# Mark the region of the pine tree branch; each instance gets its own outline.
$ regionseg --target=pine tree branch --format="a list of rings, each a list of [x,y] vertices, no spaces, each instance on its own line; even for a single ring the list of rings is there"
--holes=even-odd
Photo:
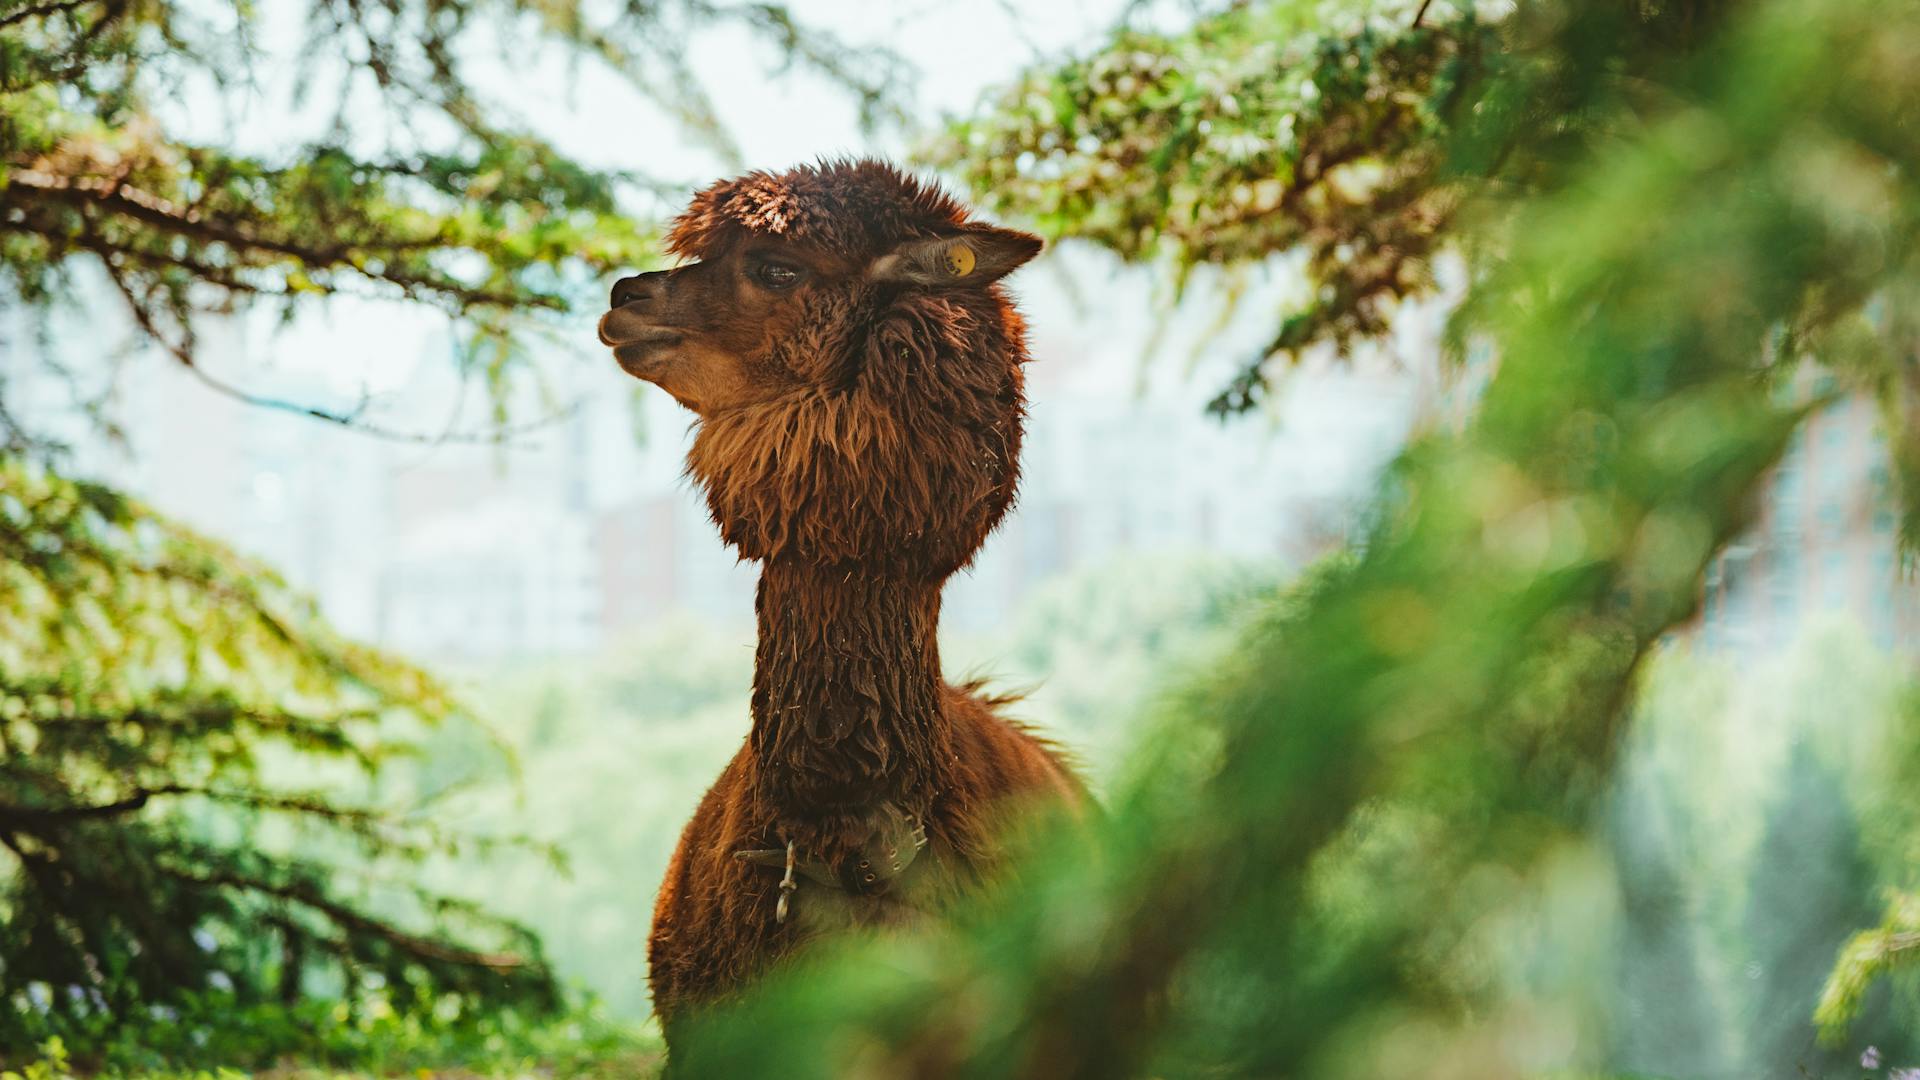
[[[576,414],[582,403],[580,398],[545,416],[515,425],[501,425],[479,432],[407,432],[372,424],[362,418],[365,400],[351,412],[341,412],[243,389],[215,376],[198,363],[191,340],[176,340],[161,329],[153,312],[144,304],[120,266],[103,255],[102,264],[141,331],[209,389],[246,405],[291,413],[388,441],[428,445],[466,444],[503,445],[557,425]]]
[[[0,16],[0,28],[30,19],[68,12],[98,1],[99,0],[57,0],[57,2],[44,3],[26,8]]]
[[[335,806],[318,795],[295,796],[217,788],[196,784],[175,783],[138,788],[108,803],[54,807],[24,806],[0,801],[0,820],[40,824],[87,820],[118,816],[139,811],[155,799],[171,797],[197,797],[264,810],[279,811],[321,818],[358,827],[381,825],[404,827],[405,823],[387,814],[363,808]]]
[[[143,809],[152,797],[182,793],[188,790],[185,786],[163,786],[150,789],[142,789],[120,799],[104,804],[61,807],[29,807],[0,803],[0,821],[9,821],[24,826],[40,825],[118,816]]]
[[[206,888],[233,888],[286,900],[320,913],[344,929],[384,941],[408,955],[444,963],[484,969],[503,974],[524,970],[529,967],[530,961],[517,953],[476,951],[407,932],[323,895],[311,886],[277,882],[232,871],[216,871],[198,874],[162,865],[160,871],[171,878]]]
[[[67,177],[33,169],[18,169],[8,175],[9,187],[17,186],[39,194],[43,198],[85,207],[101,207],[179,234],[228,244],[238,248],[271,251],[314,266],[333,264],[345,254],[342,248],[315,248],[254,236],[236,227],[202,219],[195,211],[114,179],[87,176]]]
[[[426,241],[372,242],[361,249],[342,244],[318,247],[257,235],[236,226],[208,220],[195,211],[113,179],[94,177],[71,178],[24,168],[9,175],[9,186],[0,193],[11,193],[16,186],[45,202],[60,202],[90,212],[102,210],[145,223],[176,235],[225,244],[241,252],[263,252],[293,260],[306,270],[350,270],[366,279],[390,283],[415,296],[424,293],[446,296],[462,309],[491,306],[506,309],[539,308],[559,311],[564,305],[559,299],[548,296],[499,292],[453,280],[411,273],[388,266],[374,272],[364,268],[365,260],[433,245]]]

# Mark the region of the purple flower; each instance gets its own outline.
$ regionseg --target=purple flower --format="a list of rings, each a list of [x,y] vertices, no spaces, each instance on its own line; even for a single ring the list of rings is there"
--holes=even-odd
[[[1860,1056],[1860,1066],[1864,1069],[1878,1069],[1882,1063],[1882,1057],[1876,1046],[1868,1046]]]

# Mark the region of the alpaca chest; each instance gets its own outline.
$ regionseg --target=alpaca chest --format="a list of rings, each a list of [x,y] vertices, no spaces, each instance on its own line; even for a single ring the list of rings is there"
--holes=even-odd
[[[936,907],[940,891],[934,880],[940,872],[933,857],[922,857],[883,893],[860,895],[803,878],[789,900],[788,922],[799,936],[807,938],[864,929],[869,930],[908,926],[928,916]]]
[[[920,817],[886,802],[861,819],[839,825],[841,834],[831,846],[817,836],[803,846],[801,838],[790,838],[783,848],[742,848],[734,852],[735,859],[783,872],[776,886],[776,921],[808,934],[860,927],[882,927],[910,921],[934,901],[937,865],[950,850],[938,856],[929,850],[930,837]],[[858,844],[845,844],[847,834],[860,837]],[[812,854],[822,849],[836,852],[832,855]]]

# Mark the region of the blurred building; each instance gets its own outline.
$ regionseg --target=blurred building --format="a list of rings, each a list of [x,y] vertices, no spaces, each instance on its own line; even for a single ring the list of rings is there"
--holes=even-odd
[[[1796,434],[1766,491],[1755,527],[1709,564],[1697,638],[1709,650],[1761,654],[1785,648],[1808,617],[1840,615],[1855,620],[1879,646],[1905,653],[1920,653],[1920,583],[1902,571],[1898,549],[1898,519],[1888,446],[1874,402],[1852,395],[1817,414]],[[1831,391],[1831,378],[1813,379],[1814,392]]]
[[[949,585],[944,612],[951,625],[968,630],[988,629],[1041,582],[1120,552],[1205,552],[1276,559],[1297,566],[1341,542],[1372,491],[1375,477],[1405,439],[1416,405],[1415,383],[1403,371],[1335,369],[1303,375],[1286,387],[1277,410],[1223,421],[1206,415],[1193,386],[1181,393],[1141,393],[1122,388],[1076,385],[1075,367],[1097,372],[1101,360],[1060,347],[1045,353],[1054,369],[1034,380],[1019,502],[970,571]]]
[[[1869,397],[1845,395],[1801,425],[1763,488],[1754,525],[1710,562],[1703,579],[1702,605],[1694,620],[1678,632],[1711,651],[1743,658],[1785,650],[1809,622],[1834,619],[1856,622],[1881,648],[1920,658],[1920,582],[1903,567],[1899,553],[1897,499],[1882,416]],[[1464,429],[1498,363],[1488,346],[1470,347],[1462,365],[1424,400],[1421,409],[1437,426]],[[1808,367],[1783,392],[1807,401],[1835,393],[1834,376]],[[1438,343],[1438,321],[1414,332]]]
[[[246,404],[214,391],[171,362],[142,356],[113,376],[118,418],[124,427],[124,447],[105,441],[78,416],[71,418],[72,471],[105,480],[132,493],[166,513],[264,563],[300,587],[323,598],[329,618],[356,636],[375,637],[384,541],[392,532],[386,490],[386,447],[277,409]],[[319,407],[349,409],[354,402],[314,374],[282,371],[274,374],[274,394]],[[249,352],[238,323],[209,321],[199,340],[204,363],[214,370]],[[50,385],[54,380],[28,362],[21,373]]]
[[[575,653],[592,649],[601,642],[601,590],[589,520],[581,513],[558,513],[545,502],[496,493],[457,513],[422,519],[394,539],[380,577],[379,639],[411,653],[426,656],[481,658]]]
[[[753,619],[753,598],[757,572],[723,545],[700,500],[684,487],[633,496],[596,514],[594,522],[596,558],[604,605],[600,632],[603,639],[630,633],[676,613],[692,613],[712,622],[746,624]]]

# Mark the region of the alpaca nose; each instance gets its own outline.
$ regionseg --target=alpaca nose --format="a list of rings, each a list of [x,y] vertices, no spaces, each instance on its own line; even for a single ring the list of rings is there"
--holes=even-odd
[[[667,271],[655,271],[619,279],[611,290],[611,307],[616,308],[635,301],[656,302],[664,293]]]

